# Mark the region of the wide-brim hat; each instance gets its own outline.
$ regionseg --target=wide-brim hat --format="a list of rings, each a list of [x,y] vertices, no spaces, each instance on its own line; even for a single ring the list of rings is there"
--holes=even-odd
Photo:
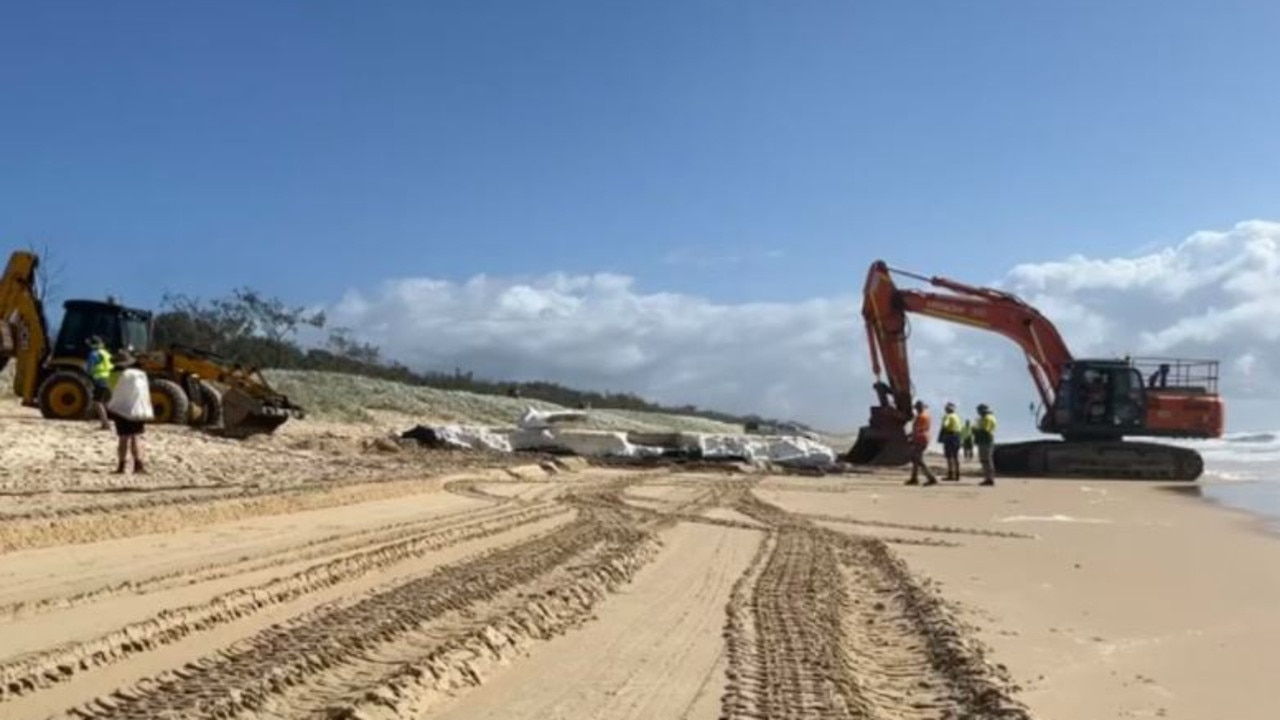
[[[979,404],[977,407],[977,412],[982,413],[989,412],[990,410],[989,406],[985,404]]]
[[[136,366],[138,360],[127,350],[121,350],[117,355],[112,364],[120,368],[127,368]]]
[[[100,336],[95,335],[86,339],[86,344],[91,347],[96,348],[100,348],[104,347],[104,342]]]

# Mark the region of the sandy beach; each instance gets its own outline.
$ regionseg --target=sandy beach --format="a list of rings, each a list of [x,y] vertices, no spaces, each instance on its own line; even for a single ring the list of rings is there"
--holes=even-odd
[[[994,488],[949,484],[904,488],[901,472],[810,477],[731,471],[608,468],[549,458],[422,451],[377,440],[394,424],[297,423],[273,437],[238,444],[175,428],[155,428],[148,436],[155,471],[147,476],[109,476],[112,437],[88,424],[49,423],[17,409],[0,418],[6,437],[0,521],[0,716],[7,718],[485,718],[1046,718],[1271,718],[1262,692],[1280,640],[1280,542],[1255,518],[1147,483],[1003,480]]]
[[[895,546],[914,571],[933,580],[992,651],[991,659],[1008,667],[1022,691],[1018,695],[1039,718],[1271,718],[1275,712],[1261,691],[1280,652],[1280,628],[1274,610],[1280,600],[1280,539],[1254,517],[1145,483],[1005,480],[992,490],[972,486],[900,487],[893,484],[840,482],[836,500],[825,483],[785,479],[785,490],[772,490],[773,479],[761,483],[759,497],[839,531],[951,539],[954,547]],[[946,525],[946,533],[927,528]],[[1005,537],[979,533],[1016,533]]]

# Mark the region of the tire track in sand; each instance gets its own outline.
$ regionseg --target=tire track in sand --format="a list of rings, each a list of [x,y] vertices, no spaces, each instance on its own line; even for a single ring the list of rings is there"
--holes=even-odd
[[[568,484],[554,500],[506,499],[502,512],[478,515],[494,522],[546,511],[541,523],[573,514],[553,530],[540,529],[486,550],[456,554],[452,563],[410,573],[363,572],[365,580],[340,579],[317,593],[332,593],[326,603],[286,605],[278,623],[257,622],[229,643],[158,642],[166,629],[133,648],[128,632],[119,637],[122,655],[137,661],[73,667],[69,683],[57,663],[29,667],[18,688],[28,694],[0,704],[0,716],[33,717],[35,708],[68,710],[77,720],[196,718],[375,720],[426,716],[440,710],[471,717],[470,711],[518,714],[522,708],[504,708],[500,687],[486,707],[483,692],[445,699],[490,680],[500,666],[528,653],[575,653],[582,642],[627,636],[626,622],[615,617],[631,605],[632,621],[655,637],[650,648],[618,650],[629,659],[612,668],[601,657],[570,677],[555,662],[541,668],[522,663],[495,682],[509,683],[520,676],[558,685],[527,705],[528,716],[554,715],[570,708],[576,716],[610,714],[709,717],[720,670],[707,668],[704,645],[694,666],[696,709],[638,698],[684,666],[655,667],[654,659],[680,653],[686,635],[705,635],[706,620],[715,618],[698,586],[707,548],[688,551],[687,566],[662,581],[694,607],[637,608],[632,597],[600,605],[662,553],[660,538],[674,526],[693,537],[763,536],[745,571],[726,589],[750,548],[714,582],[725,601],[722,627],[724,680],[719,712],[723,720],[797,719],[938,720],[1030,720],[1012,697],[1009,680],[989,664],[939,597],[917,579],[881,538],[840,534],[756,498],[749,482],[709,481],[683,503],[660,509],[630,502],[621,493],[643,476],[610,481]],[[416,535],[328,558],[341,573],[345,559],[367,553],[366,563],[379,562],[377,552],[424,537]],[[459,482],[450,490],[494,501],[506,493]],[[573,686],[586,676],[603,685],[601,697],[585,697]],[[687,627],[690,612],[698,617],[694,631],[663,633],[658,626]],[[597,617],[608,619],[555,642],[555,638]],[[485,522],[459,523],[451,531],[483,532]]]
[[[982,647],[967,639],[963,629],[938,598],[921,585],[881,539],[844,535],[820,527],[744,493],[736,509],[773,529],[736,588],[729,604],[725,630],[730,669],[722,716],[725,720],[791,719],[944,720],[967,718],[987,720],[1031,720],[1026,710],[1012,699],[1013,688],[1007,676],[985,661]]]
[[[638,572],[624,593],[610,599],[595,611],[595,619],[589,625],[530,649],[528,656],[476,689],[431,709],[429,717],[441,720],[539,720],[543,718],[609,718],[613,720],[642,720],[657,719],[714,720],[719,716],[724,674],[722,631],[724,608],[734,583],[748,565],[764,535],[761,529],[749,530],[683,522],[661,534],[663,548],[653,562]]]
[[[58,593],[51,588],[45,595],[23,587],[21,573],[9,573],[9,586],[0,591],[0,626],[6,621],[51,611],[62,610],[124,594],[139,596],[173,587],[186,586],[258,572],[299,562],[338,555],[345,550],[354,550],[415,535],[425,528],[439,529],[487,516],[511,512],[502,505],[522,502],[528,504],[541,498],[515,498],[492,494],[482,495],[470,492],[470,486],[482,481],[468,477],[442,480],[444,490],[453,495],[483,500],[486,504],[414,519],[337,532],[328,535],[306,539],[277,549],[246,555],[233,562],[224,559],[191,564],[139,577],[134,570],[114,581],[104,579],[99,585],[86,587],[77,577],[68,589]]]
[[[28,598],[0,604],[0,620],[20,615],[25,618],[43,613],[63,610],[125,594],[140,596],[171,588],[205,583],[280,568],[286,565],[324,558],[418,535],[425,530],[437,531],[457,525],[513,513],[509,507],[499,506],[465,508],[448,514],[335,533],[308,540],[280,549],[244,557],[234,562],[207,562],[139,578],[133,577],[84,590]]]
[[[448,637],[434,647],[422,648],[418,662],[401,669],[383,684],[383,691],[361,692],[360,701],[379,708],[395,699],[408,703],[442,685],[478,684],[477,654],[488,648],[491,656],[512,643],[511,637],[538,637],[581,620],[610,586],[627,580],[655,549],[651,533],[633,525],[621,514],[598,508],[585,508],[582,516],[552,533],[451,566],[328,612],[320,612],[262,632],[235,648],[77,709],[78,718],[152,718],[250,716],[296,685],[315,675],[350,663],[426,629],[440,617],[492,602],[573,561],[574,582],[557,584],[545,594],[529,599],[516,611],[487,616],[473,633]],[[328,717],[356,717],[354,708],[334,707],[325,712]]]
[[[347,554],[256,586],[241,587],[196,605],[162,610],[149,618],[93,638],[30,654],[0,665],[0,715],[7,700],[71,680],[79,674],[173,643],[262,611],[274,605],[291,602],[310,594],[346,583],[423,554],[461,543],[475,541],[572,512],[571,508],[548,503],[517,508],[505,514],[484,517],[438,529],[424,531],[410,537]]]
[[[3,513],[0,517],[0,553],[32,548],[87,543],[153,533],[176,531],[248,518],[338,507],[368,501],[391,499],[439,491],[445,484],[461,479],[482,480],[488,477],[506,477],[504,469],[480,467],[473,472],[423,477],[423,470],[388,472],[348,479],[338,477],[322,482],[313,481],[294,484],[243,486],[233,495],[215,487],[208,493],[146,493],[107,505],[98,502],[78,507],[55,508],[38,512]]]
[[[1010,539],[1035,540],[1035,535],[1013,531],[990,530],[983,528],[971,528],[933,524],[929,525],[873,520],[840,515],[816,513],[790,513],[795,516],[803,519],[890,529],[909,530],[924,533],[934,533]]]

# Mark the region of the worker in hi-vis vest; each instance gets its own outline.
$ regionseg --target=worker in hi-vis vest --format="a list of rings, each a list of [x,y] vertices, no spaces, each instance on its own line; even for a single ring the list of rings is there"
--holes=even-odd
[[[936,477],[924,461],[924,453],[928,446],[930,438],[931,418],[926,404],[922,401],[917,401],[914,407],[916,412],[913,420],[910,440],[911,448],[911,478],[906,481],[905,485],[919,485],[918,475],[922,470],[926,477],[925,486],[934,485],[938,482]]]
[[[974,454],[973,429],[971,420],[965,419],[961,431],[961,443],[963,454],[964,460],[973,460]]]
[[[85,368],[92,381],[92,399],[102,429],[110,429],[110,425],[106,406],[110,396],[110,388],[109,381],[113,368],[113,361],[111,353],[106,349],[103,340],[98,336],[93,336],[88,341],[90,348]]]
[[[939,435],[939,440],[943,446],[947,469],[946,481],[960,481],[960,458],[961,436],[963,428],[962,420],[956,412],[956,406],[953,402],[946,403]]]
[[[994,485],[993,454],[995,435],[997,423],[994,415],[986,404],[981,404],[976,407],[979,416],[974,424],[973,433],[984,478],[980,485],[989,486]]]

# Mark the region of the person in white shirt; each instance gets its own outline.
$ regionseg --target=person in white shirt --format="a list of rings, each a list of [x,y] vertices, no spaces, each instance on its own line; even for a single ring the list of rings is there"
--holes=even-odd
[[[122,350],[115,359],[112,377],[112,389],[107,411],[114,423],[118,440],[118,463],[115,474],[124,474],[128,457],[132,453],[134,473],[146,474],[140,437],[144,434],[146,422],[154,419],[154,412],[150,399],[149,381],[146,373],[136,367],[136,361],[127,350]]]

